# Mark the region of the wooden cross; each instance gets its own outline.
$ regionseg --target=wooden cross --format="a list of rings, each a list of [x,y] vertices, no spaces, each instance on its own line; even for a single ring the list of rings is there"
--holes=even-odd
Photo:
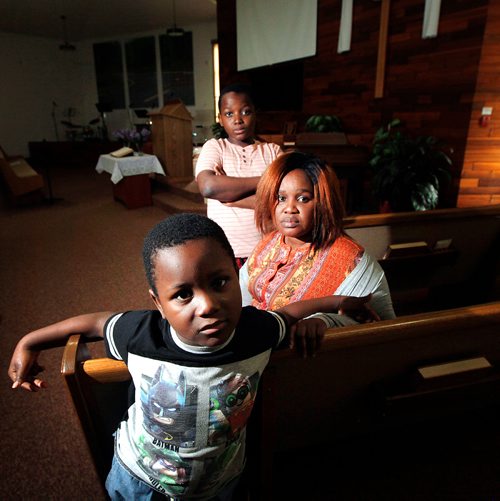
[[[384,93],[384,86],[386,62],[388,31],[390,8],[390,0],[381,0],[381,9],[379,29],[379,37],[374,98],[382,98]],[[338,48],[339,53],[350,51],[352,21],[352,6],[353,0],[342,0],[342,7]],[[439,20],[441,0],[425,0],[425,9],[422,33],[422,38],[431,38],[436,36]]]
[[[384,85],[386,58],[389,18],[390,4],[390,0],[382,0],[379,34],[379,39],[376,71],[375,92],[374,98],[382,98],[384,91]]]
[[[375,98],[379,98],[383,97],[384,91],[384,85],[387,44],[390,4],[390,0],[382,0],[379,33],[379,39],[375,88]],[[439,22],[441,0],[425,0],[425,9],[422,36],[424,38],[431,38],[436,36]]]

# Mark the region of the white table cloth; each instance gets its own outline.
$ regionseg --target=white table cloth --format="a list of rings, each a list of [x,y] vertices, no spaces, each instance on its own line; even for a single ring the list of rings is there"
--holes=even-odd
[[[154,173],[166,175],[158,159],[155,155],[146,154],[119,158],[112,157],[110,154],[100,155],[96,168],[97,173],[107,172],[111,174],[111,180],[115,185],[122,180],[125,176],[129,176]]]

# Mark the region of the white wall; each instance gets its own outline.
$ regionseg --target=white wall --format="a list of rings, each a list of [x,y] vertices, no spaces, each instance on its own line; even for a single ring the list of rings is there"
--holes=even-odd
[[[56,133],[52,117],[53,101],[57,104],[56,113],[58,121],[63,109],[72,106],[77,106],[74,102],[79,93],[81,69],[79,60],[81,56],[77,52],[71,53],[58,50],[58,41],[41,38],[0,33],[0,60],[2,71],[0,82],[0,143],[8,154],[28,154],[28,140],[56,140]],[[62,138],[62,128],[58,123],[59,134]]]
[[[73,123],[84,125],[99,115],[94,105],[98,101],[93,62],[92,41],[74,43],[78,49],[72,52],[59,50],[60,41],[0,32],[0,66],[2,70],[0,80],[0,143],[9,155],[20,154],[28,156],[28,141],[56,140],[56,131],[52,114],[54,102],[58,105],[54,108],[59,140],[65,140],[65,128],[60,122],[67,119],[63,114],[69,107],[76,108],[76,114],[72,119]],[[193,33],[194,70],[195,76],[195,106],[187,107],[193,116],[193,125],[210,125],[213,121],[213,91],[211,42],[217,35],[215,22],[183,27]],[[108,129],[128,126],[126,112],[118,111],[108,118]],[[125,38],[132,38],[129,33]]]

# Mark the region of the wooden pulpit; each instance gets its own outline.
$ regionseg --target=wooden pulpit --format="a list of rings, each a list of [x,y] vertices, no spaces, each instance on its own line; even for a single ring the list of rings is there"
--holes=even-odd
[[[152,123],[152,134],[153,152],[160,161],[164,169],[167,176],[177,178],[193,178],[192,147],[192,117],[184,104],[179,99],[168,103],[158,111],[154,111],[149,113]]]

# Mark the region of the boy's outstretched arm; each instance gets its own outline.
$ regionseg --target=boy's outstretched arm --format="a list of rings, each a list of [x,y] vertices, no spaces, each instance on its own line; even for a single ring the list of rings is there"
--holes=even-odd
[[[38,364],[38,357],[41,351],[55,347],[64,346],[68,338],[74,334],[80,334],[89,340],[103,338],[103,328],[106,321],[114,313],[110,312],[100,312],[73,317],[33,331],[21,338],[16,347],[12,356],[8,371],[9,376],[13,382],[12,388],[21,387],[28,391],[36,391],[40,388],[46,387],[46,383],[37,376],[43,371],[43,367]]]

